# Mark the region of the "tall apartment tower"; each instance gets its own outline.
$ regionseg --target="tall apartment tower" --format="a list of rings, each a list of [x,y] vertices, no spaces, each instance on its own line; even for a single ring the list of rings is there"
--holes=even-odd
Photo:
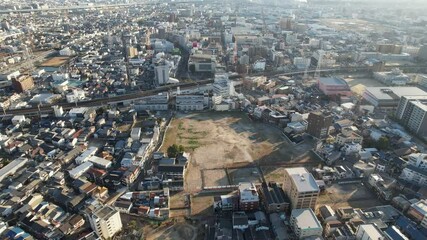
[[[158,85],[164,85],[168,83],[169,81],[169,65],[165,64],[166,65],[160,65],[155,67],[155,78]]]
[[[413,132],[417,134],[422,136],[427,134],[427,96],[402,96],[399,102],[399,104],[395,114],[397,118],[401,121],[401,123]]]
[[[319,139],[323,139],[327,137],[329,134],[329,129],[332,124],[332,115],[329,113],[317,112],[313,112],[309,114],[307,121],[308,121],[307,132],[309,134]]]
[[[297,167],[295,168],[285,168],[285,177],[283,186],[284,190],[291,202],[291,209],[295,209],[310,208],[314,211],[316,206],[317,201],[320,191],[319,187],[311,173],[310,173],[303,167]]]
[[[94,211],[90,217],[90,223],[92,228],[100,238],[105,239],[110,239],[118,232],[122,229],[122,224],[120,215],[119,211],[118,211],[110,206],[104,206]]]

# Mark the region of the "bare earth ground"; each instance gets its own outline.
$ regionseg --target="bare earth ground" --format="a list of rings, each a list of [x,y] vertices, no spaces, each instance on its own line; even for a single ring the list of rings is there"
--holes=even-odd
[[[63,64],[68,61],[69,57],[55,57],[51,58],[42,63],[41,66],[59,66]]]
[[[386,30],[387,28],[382,25],[359,19],[335,19],[331,18],[329,19],[325,18],[320,21],[320,24],[333,28],[337,30],[341,30],[352,29],[353,31],[360,32],[372,32],[370,31],[378,32],[382,32]]]
[[[203,182],[204,186],[210,186],[208,187],[215,186],[221,186],[230,185],[229,181],[227,177],[227,173],[225,169],[215,169],[209,170],[203,170],[203,175],[202,173],[203,178]],[[209,177],[210,176],[215,176],[215,178]]]
[[[312,161],[311,157],[306,154],[312,147],[312,142],[308,141],[306,143],[296,146],[289,144],[283,137],[280,129],[270,125],[251,121],[244,112],[228,112],[226,113],[210,112],[208,113],[195,113],[186,115],[182,114],[177,115],[168,128],[162,150],[166,151],[168,146],[174,143],[183,145],[191,154],[191,159],[188,165],[185,177],[185,191],[189,193],[196,193],[202,190],[202,179],[209,185],[218,183],[222,185],[228,181],[223,172],[211,171],[205,171],[207,170],[243,167],[251,167],[250,170],[237,170],[243,172],[247,171],[250,173],[245,175],[251,176],[258,169],[252,169],[256,165],[266,165],[292,163],[303,163]],[[234,182],[244,180],[237,178]],[[202,176],[201,170],[204,170],[204,176]],[[236,170],[230,170],[232,174]]]
[[[238,185],[241,182],[246,182],[261,183],[262,181],[262,177],[257,167],[249,167],[247,168],[227,169],[229,177],[230,177],[230,184],[234,185]]]
[[[377,206],[382,204],[378,199],[376,195],[371,192],[367,187],[361,184],[346,184],[342,185],[334,184],[327,187],[325,193],[320,195],[318,202],[318,206],[325,205],[325,204],[329,205],[333,208],[344,207],[363,208],[367,208]]]
[[[175,224],[168,226],[161,227],[157,229],[156,230],[154,234],[151,234],[146,237],[147,240],[155,240],[159,239],[166,240],[190,240],[197,239],[197,232],[198,234],[197,228],[189,224],[185,223],[175,223]]]

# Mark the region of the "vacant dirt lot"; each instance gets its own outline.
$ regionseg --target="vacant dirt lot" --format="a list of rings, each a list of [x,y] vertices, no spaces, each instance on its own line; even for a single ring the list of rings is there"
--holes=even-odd
[[[210,187],[215,186],[221,186],[230,185],[227,175],[227,173],[225,169],[210,169],[212,170],[206,169],[208,170],[203,170],[202,174],[203,180],[203,185],[206,186]],[[215,178],[213,178],[210,176],[215,176]]]
[[[281,165],[291,163],[301,163],[301,165],[312,161],[311,157],[307,155],[307,151],[312,148],[313,140],[308,140],[302,144],[295,146],[288,143],[283,137],[280,129],[273,126],[262,123],[251,121],[244,112],[230,112],[224,113],[211,112],[205,113],[179,114],[171,123],[167,131],[164,143],[161,150],[166,151],[169,146],[175,143],[183,145],[191,154],[191,159],[189,163],[185,177],[185,190],[189,193],[194,193],[199,192],[202,188],[202,177],[209,185],[226,183],[224,173],[210,170],[221,170],[225,168],[248,167],[272,165]],[[249,170],[250,175],[254,173],[254,169]],[[270,173],[263,171],[264,175]],[[203,170],[203,177],[201,171]]]
[[[343,184],[345,185],[334,184],[326,187],[326,193],[320,196],[318,202],[318,206],[325,205],[325,204],[329,205],[333,208],[350,206],[356,208],[367,208],[376,206],[382,204],[377,198],[371,190],[367,189],[365,185],[360,184]]]
[[[231,184],[236,185],[237,185],[241,182],[246,182],[261,183],[262,181],[262,177],[259,172],[257,167],[250,167],[246,168],[227,169],[229,177],[230,177]]]
[[[175,224],[168,226],[161,227],[155,230],[155,232],[151,234],[146,234],[149,235],[145,238],[148,240],[154,240],[158,239],[169,240],[190,240],[197,239],[197,232],[198,234],[197,228],[189,224],[185,223],[175,223]]]
[[[55,67],[60,66],[66,63],[69,59],[69,57],[54,57],[46,61],[41,64],[42,67],[49,67],[47,66]]]

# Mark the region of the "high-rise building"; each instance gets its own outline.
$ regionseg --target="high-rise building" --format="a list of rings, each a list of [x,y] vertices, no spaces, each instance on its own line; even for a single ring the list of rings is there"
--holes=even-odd
[[[396,113],[396,117],[401,120],[402,124],[406,126],[413,132],[419,135],[423,135],[427,134],[427,96],[402,96],[399,103]]]
[[[122,229],[122,224],[120,215],[119,211],[118,211],[110,206],[103,206],[94,211],[90,217],[90,222],[92,229],[96,232],[98,236],[104,239],[110,239],[118,232]]]
[[[12,79],[12,84],[16,91],[20,93],[32,89],[34,86],[34,82],[32,77],[28,75],[23,75],[16,78]]]
[[[285,176],[283,188],[291,202],[291,209],[311,208],[311,209],[315,210],[316,205],[320,190],[318,185],[312,174],[307,171],[304,167],[298,167],[294,168],[285,168]]]
[[[160,65],[155,67],[155,78],[158,85],[163,85],[168,83],[169,81],[169,65],[165,64],[166,65]]]
[[[326,138],[329,134],[329,129],[332,124],[332,117],[330,113],[317,112],[313,112],[309,114],[307,121],[308,121],[307,132],[309,134],[317,138],[322,139]]]

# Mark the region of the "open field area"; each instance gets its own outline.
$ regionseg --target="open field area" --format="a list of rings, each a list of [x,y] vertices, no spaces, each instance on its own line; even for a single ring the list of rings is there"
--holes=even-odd
[[[62,65],[66,63],[69,59],[69,57],[53,57],[42,63],[40,66],[45,67],[49,67],[47,66],[53,67],[57,67]]]
[[[328,18],[330,19],[325,18],[320,21],[320,24],[340,31],[342,30],[346,30],[350,29],[357,32],[382,32],[387,30],[388,29],[384,26],[380,24],[370,22],[365,20],[357,19],[340,19]]]
[[[205,170],[201,170],[203,171],[202,174],[203,182],[204,186],[210,186],[208,187],[215,186],[219,186],[230,185],[227,175],[227,173],[225,169],[209,169]],[[215,178],[209,177],[211,176],[216,176]]]
[[[257,167],[249,167],[245,168],[227,169],[230,180],[230,184],[234,185],[238,185],[241,182],[246,182],[261,183],[262,181],[262,177],[260,172],[259,172]]]
[[[345,76],[344,79],[349,85],[353,93],[355,93],[357,95],[362,96],[363,93],[366,87],[382,87],[386,86],[382,83],[372,78],[360,76],[349,77]]]
[[[349,206],[355,208],[367,208],[382,205],[381,201],[379,201],[376,195],[369,189],[365,186],[361,184],[342,184],[344,185],[334,184],[327,187],[325,193],[320,195],[318,202],[318,206],[324,205],[326,204],[331,206],[332,208],[345,207]]]
[[[159,239],[168,240],[187,240],[198,239],[198,229],[195,227],[189,224],[185,223],[175,223],[175,224],[158,228],[153,234],[149,234],[145,239],[150,240],[155,240]]]
[[[286,141],[281,134],[281,130],[273,126],[258,122],[252,122],[244,112],[229,112],[225,113],[210,112],[206,113],[178,114],[171,123],[167,131],[164,143],[161,150],[166,151],[169,146],[175,143],[183,145],[192,155],[185,175],[185,190],[189,193],[195,193],[202,190],[202,181],[207,186],[223,185],[229,182],[223,169],[227,169],[231,181],[235,184],[239,181],[248,180],[260,181],[262,176],[256,166],[267,166],[276,165],[282,167],[288,164],[298,164],[303,165],[314,161],[308,152],[313,146],[314,140],[308,139],[302,144],[294,146]],[[262,172],[269,175],[268,171]],[[237,168],[246,168],[240,170]]]

